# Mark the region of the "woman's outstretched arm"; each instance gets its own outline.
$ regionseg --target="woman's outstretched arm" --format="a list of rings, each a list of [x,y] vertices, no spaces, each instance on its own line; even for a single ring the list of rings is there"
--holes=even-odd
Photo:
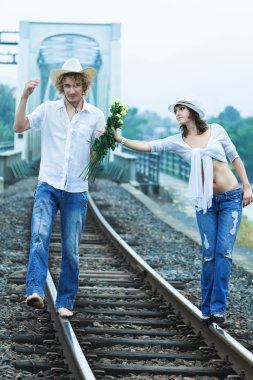
[[[117,134],[117,133],[114,129],[114,137],[117,142],[120,143],[126,147],[130,149],[142,152],[151,152],[151,146],[149,142],[136,140],[127,139]]]

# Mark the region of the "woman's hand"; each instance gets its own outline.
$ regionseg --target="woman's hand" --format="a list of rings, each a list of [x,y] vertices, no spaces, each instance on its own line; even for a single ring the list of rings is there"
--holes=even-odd
[[[253,195],[252,190],[250,186],[250,185],[245,186],[247,187],[243,187],[243,207],[244,207],[248,206],[252,201],[253,203]]]
[[[122,136],[117,134],[117,132],[115,128],[113,126],[112,128],[114,136],[116,142],[119,143],[122,141]]]
[[[105,125],[105,127],[99,130],[97,130],[97,131],[99,135],[100,136],[104,135],[107,129],[107,125]]]

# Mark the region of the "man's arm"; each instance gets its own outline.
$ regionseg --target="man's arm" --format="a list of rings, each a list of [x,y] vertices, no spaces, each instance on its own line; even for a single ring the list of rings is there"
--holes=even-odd
[[[27,101],[29,97],[33,92],[36,87],[38,86],[39,82],[38,78],[34,78],[27,83],[24,89],[23,93],[21,97],[20,102],[15,115],[14,126],[14,132],[19,133],[23,132],[29,129],[30,128],[30,124],[28,119],[26,116],[26,109]]]

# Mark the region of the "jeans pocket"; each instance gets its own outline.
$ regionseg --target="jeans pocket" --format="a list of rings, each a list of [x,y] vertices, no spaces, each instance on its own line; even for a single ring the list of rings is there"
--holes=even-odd
[[[235,193],[227,194],[227,198],[226,199],[230,201],[234,201],[237,202],[242,200],[242,192],[237,192]]]

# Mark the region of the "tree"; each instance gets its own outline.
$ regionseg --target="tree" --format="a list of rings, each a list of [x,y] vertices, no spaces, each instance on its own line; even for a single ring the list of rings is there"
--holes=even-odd
[[[227,106],[224,111],[219,114],[217,118],[211,118],[208,122],[213,122],[221,124],[225,129],[228,133],[231,139],[235,145],[238,152],[240,156],[243,161],[247,171],[248,176],[251,182],[253,181],[253,161],[251,156],[253,149],[253,117],[246,118],[242,118],[239,112],[235,108],[231,106]]]
[[[139,113],[138,108],[134,107],[130,107],[128,113],[124,118],[124,125],[122,134],[127,138],[132,139],[148,140],[147,141],[166,137],[178,131],[178,126],[167,117],[163,118],[156,113],[152,111],[146,110],[145,112]]]
[[[167,117],[163,118],[156,113],[148,110],[144,112],[140,115],[147,121],[143,132],[145,141],[146,140],[151,140],[163,138],[175,133],[175,132],[179,132],[179,130],[178,125],[177,125],[171,121],[172,120]]]
[[[15,92],[15,88],[12,88],[7,85],[3,84],[0,84],[0,142],[3,141],[9,141],[13,140],[14,137],[13,126],[15,111],[15,98],[14,94]]]
[[[238,110],[236,110],[232,105],[231,107],[230,105],[225,107],[224,111],[220,113],[218,117],[222,123],[226,123],[224,124],[231,126],[229,127],[236,126],[244,120],[242,119],[240,114]]]
[[[125,137],[129,139],[142,139],[144,138],[143,131],[140,126],[144,126],[147,122],[145,118],[141,117],[138,113],[138,108],[133,107],[129,107],[128,112],[126,116],[124,116],[124,124],[122,134]]]

